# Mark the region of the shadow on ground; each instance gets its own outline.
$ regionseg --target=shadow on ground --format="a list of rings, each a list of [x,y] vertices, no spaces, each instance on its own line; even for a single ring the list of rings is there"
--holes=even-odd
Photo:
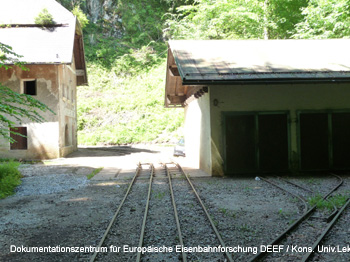
[[[137,153],[159,153],[160,151],[153,150],[140,148],[137,148],[129,146],[114,146],[110,147],[83,147],[85,148],[80,147],[77,151],[70,154],[65,158],[86,157],[94,157],[113,156],[120,156],[129,155]]]

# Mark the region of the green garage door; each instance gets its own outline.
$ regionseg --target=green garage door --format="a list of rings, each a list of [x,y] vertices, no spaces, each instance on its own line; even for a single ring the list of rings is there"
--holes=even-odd
[[[337,169],[346,169],[350,168],[350,113],[332,113],[332,143],[333,157],[332,155],[333,161],[333,167]]]
[[[255,115],[234,115],[226,117],[226,157],[227,169],[228,173],[251,172],[257,170],[256,156],[255,125]]]
[[[288,122],[286,114],[264,114],[258,116],[259,144],[258,148],[259,150],[258,154],[259,158],[259,166],[261,171],[284,171],[288,169]]]
[[[225,161],[226,173],[229,174],[255,172],[283,171],[288,170],[289,163],[288,144],[288,115],[285,113],[263,113],[242,114],[229,114],[225,115]]]
[[[300,114],[300,128],[301,168],[304,170],[309,170],[324,169],[328,168],[329,164],[329,147],[328,116],[326,113],[308,113],[304,114]]]
[[[299,114],[300,133],[299,131],[300,147],[300,164],[302,170],[316,170],[339,169],[346,169],[350,168],[350,113],[327,112],[325,113],[313,113],[303,112]]]

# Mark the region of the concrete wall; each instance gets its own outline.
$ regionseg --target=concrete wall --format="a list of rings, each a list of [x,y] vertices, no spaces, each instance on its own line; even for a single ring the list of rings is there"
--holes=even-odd
[[[28,71],[24,71],[17,67],[14,67],[7,70],[0,68],[0,82],[6,86],[19,93],[23,93],[23,80],[37,80],[37,95],[33,97],[47,105],[55,114],[50,112],[40,113],[45,119],[45,123],[33,123],[26,119],[19,123],[17,121],[17,126],[22,126],[27,127],[28,146],[28,150],[10,150],[10,144],[7,140],[0,138],[0,157],[31,159],[41,159],[62,157],[76,150],[77,148],[77,133],[76,92],[76,84],[75,68],[74,64],[70,66],[66,65],[27,65]],[[68,134],[68,143],[65,143],[65,134]],[[64,129],[67,123],[68,132]]]
[[[186,157],[191,163],[192,167],[201,169],[209,174],[211,173],[211,155],[210,144],[207,142],[211,140],[210,123],[210,114],[208,108],[209,108],[210,96],[209,94],[206,94],[201,97],[192,101],[186,106],[185,111],[185,135]]]
[[[271,111],[280,111],[289,110],[291,118],[291,147],[292,167],[298,164],[297,151],[298,146],[297,137],[297,110],[304,110],[350,109],[350,84],[291,84],[287,85],[261,85],[251,86],[247,85],[243,86],[210,86],[210,109],[211,131],[212,142],[206,141],[206,144],[211,143],[213,169],[212,174],[219,175],[223,173],[223,169],[222,160],[224,156],[223,133],[223,125],[222,112]],[[214,99],[219,103],[214,107]]]

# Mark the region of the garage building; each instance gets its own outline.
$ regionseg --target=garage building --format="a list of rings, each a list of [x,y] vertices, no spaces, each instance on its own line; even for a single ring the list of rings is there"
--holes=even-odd
[[[165,107],[185,107],[185,140],[187,157],[201,169],[212,175],[273,172],[322,170],[341,170],[350,168],[350,50],[350,39],[331,39],[329,40],[216,40],[200,41],[182,40],[169,42],[165,95]]]

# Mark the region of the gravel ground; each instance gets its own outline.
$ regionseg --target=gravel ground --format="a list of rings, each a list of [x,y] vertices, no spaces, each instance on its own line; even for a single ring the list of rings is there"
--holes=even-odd
[[[21,171],[24,176],[22,185],[18,187],[16,194],[0,201],[0,261],[88,261],[92,253],[87,251],[74,253],[60,252],[20,252],[21,247],[96,247],[102,236],[124,195],[130,180],[90,181],[85,177],[93,171],[91,167],[64,165],[48,166],[37,164],[35,165],[22,165]],[[254,255],[255,249],[270,242],[301,215],[302,209],[300,201],[269,184],[261,180],[256,180],[252,177],[234,178],[190,178],[210,213],[226,245],[238,248],[232,255],[235,261],[246,261]],[[144,241],[144,246],[160,246],[173,247],[178,244],[177,232],[169,192],[168,182],[160,172],[154,179]],[[215,237],[185,180],[179,177],[173,179],[174,192],[184,238],[185,246],[219,246]],[[118,219],[117,226],[108,240],[107,246],[137,245],[139,238],[138,232],[143,218],[143,210],[148,187],[148,179],[139,179],[136,184]],[[327,246],[350,246],[349,207],[321,245]],[[291,180],[315,191],[326,192],[336,184],[336,179],[329,176],[314,175],[301,177],[286,177]],[[181,253],[147,253],[142,256],[142,261],[181,261]],[[326,252],[314,255],[314,261],[349,261],[350,251],[346,252]],[[188,261],[225,261],[222,253],[188,253]],[[124,261],[133,260],[137,253],[109,252],[98,257],[100,261]],[[346,183],[338,190],[343,194],[350,194],[350,179],[348,175],[342,175]],[[283,255],[272,261],[297,261],[297,259]],[[292,245],[296,243],[296,239],[289,239],[284,245]],[[306,245],[301,240],[300,245]],[[295,193],[301,192],[296,188]]]

